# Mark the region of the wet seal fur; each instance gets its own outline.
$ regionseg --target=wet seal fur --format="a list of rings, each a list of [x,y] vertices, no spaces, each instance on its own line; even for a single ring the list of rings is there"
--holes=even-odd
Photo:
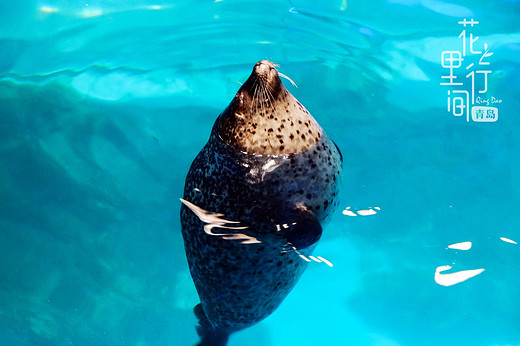
[[[208,142],[193,162],[186,178],[181,210],[181,222],[186,254],[191,274],[201,301],[194,309],[199,322],[198,332],[201,337],[201,345],[225,345],[230,334],[259,322],[275,310],[295,285],[308,264],[301,256],[310,256],[322,234],[321,224],[336,207],[342,158],[337,146],[328,138],[320,126],[303,106],[284,86],[275,67],[271,62],[264,60],[256,64],[251,75],[228,106],[215,122]]]

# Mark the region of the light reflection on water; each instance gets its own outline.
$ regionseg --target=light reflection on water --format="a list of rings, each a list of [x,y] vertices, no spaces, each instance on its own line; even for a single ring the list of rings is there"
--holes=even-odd
[[[211,212],[205,210],[197,206],[192,203],[181,198],[181,202],[186,206],[205,224],[203,228],[207,235],[221,237],[225,240],[236,241],[240,241],[241,244],[257,244],[262,243],[262,241],[250,235],[242,233],[218,233],[212,232],[213,228],[221,228],[231,230],[241,230],[248,229],[248,226],[229,226],[226,224],[240,224],[240,221],[232,221],[221,218],[225,215],[224,214]],[[330,267],[334,266],[330,261],[321,256],[304,255],[298,251],[298,249],[290,243],[280,243],[280,252],[286,252],[293,251],[303,260],[307,262],[313,261],[317,263],[322,263]],[[283,229],[287,229],[297,224],[296,222],[288,224],[273,224],[273,231],[280,231]]]
[[[451,273],[442,273],[452,269],[452,265],[443,265],[436,268],[434,278],[436,283],[443,286],[452,286],[463,282],[484,272],[485,270],[484,268],[464,270],[459,271]],[[466,251],[470,250],[473,245],[471,241],[462,242],[453,244],[447,246],[447,249]],[[499,237],[502,241],[513,244],[518,244],[515,241],[504,237]],[[455,261],[451,264],[455,265]]]
[[[247,229],[249,226],[229,226],[225,224],[239,224],[241,221],[232,221],[221,218],[225,214],[210,212],[205,210],[197,206],[192,203],[181,198],[181,202],[186,206],[205,224],[203,228],[206,234],[213,236],[219,236],[226,240],[240,240],[240,244],[250,244],[261,243],[261,241],[252,236],[241,233],[214,233],[212,228],[222,228],[232,230],[240,230]]]

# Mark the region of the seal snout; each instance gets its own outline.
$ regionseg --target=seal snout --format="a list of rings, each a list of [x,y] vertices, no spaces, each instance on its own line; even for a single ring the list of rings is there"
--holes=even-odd
[[[271,61],[267,60],[261,60],[255,64],[255,66],[253,70],[253,74],[269,83],[277,79],[278,75],[278,73],[275,66]]]
[[[254,71],[255,73],[260,74],[266,74],[270,72],[272,70],[276,70],[276,69],[273,63],[268,60],[261,60],[255,64]]]

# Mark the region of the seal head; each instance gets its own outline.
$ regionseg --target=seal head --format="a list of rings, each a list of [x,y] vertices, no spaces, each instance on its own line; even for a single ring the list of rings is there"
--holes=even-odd
[[[256,64],[251,75],[239,90],[230,104],[220,116],[217,122],[218,133],[223,141],[244,152],[259,155],[285,155],[297,153],[307,150],[318,142],[323,131],[320,126],[305,108],[284,86],[273,63],[263,59]]]

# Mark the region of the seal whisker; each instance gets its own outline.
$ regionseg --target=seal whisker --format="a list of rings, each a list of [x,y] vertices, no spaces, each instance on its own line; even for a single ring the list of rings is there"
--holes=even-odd
[[[260,109],[263,113],[264,109],[263,98],[263,85],[262,81],[258,80],[256,85],[257,91],[255,96],[255,100],[257,103],[257,108],[261,108]]]
[[[294,81],[286,75],[280,72],[278,72],[279,76],[284,78],[288,80],[294,87],[298,88],[298,87]]]
[[[262,99],[261,101],[262,91],[262,81],[258,79],[260,78],[255,77],[255,82],[254,95],[253,95],[255,107],[254,108],[254,109],[256,113],[256,109],[261,108],[259,109],[263,110]]]
[[[274,100],[271,93],[270,93],[268,89],[268,85],[264,83],[262,86],[263,88],[263,103],[262,101],[263,106],[268,108],[272,106],[273,104],[273,100]],[[267,110],[263,109],[265,115],[266,113],[267,115]]]
[[[272,99],[273,101],[272,95],[269,91],[269,85],[266,83],[265,82],[262,86],[263,88],[263,92],[264,98],[267,102],[265,103],[272,104]]]
[[[262,90],[262,102],[261,100],[262,107],[261,109],[267,118],[268,111],[269,110],[265,108],[273,105],[274,97],[273,99],[272,95],[268,89],[269,87],[266,82],[261,84]],[[267,138],[266,138],[270,148],[274,149],[275,148],[271,142],[271,140],[273,133],[268,132],[267,134]]]
[[[261,89],[261,94],[260,92],[261,98],[259,98],[260,102],[262,106],[262,110],[263,112],[265,109],[263,107],[265,107],[266,99],[265,89],[265,85],[263,84],[260,85]]]
[[[266,92],[271,103],[275,102],[274,101],[274,97],[272,92],[274,91],[272,86],[268,85],[266,85],[265,88]]]
[[[253,111],[256,107],[256,101],[258,88],[258,84],[256,82],[252,85],[254,85],[253,90],[252,101],[250,107],[250,114],[251,116],[255,113]]]

